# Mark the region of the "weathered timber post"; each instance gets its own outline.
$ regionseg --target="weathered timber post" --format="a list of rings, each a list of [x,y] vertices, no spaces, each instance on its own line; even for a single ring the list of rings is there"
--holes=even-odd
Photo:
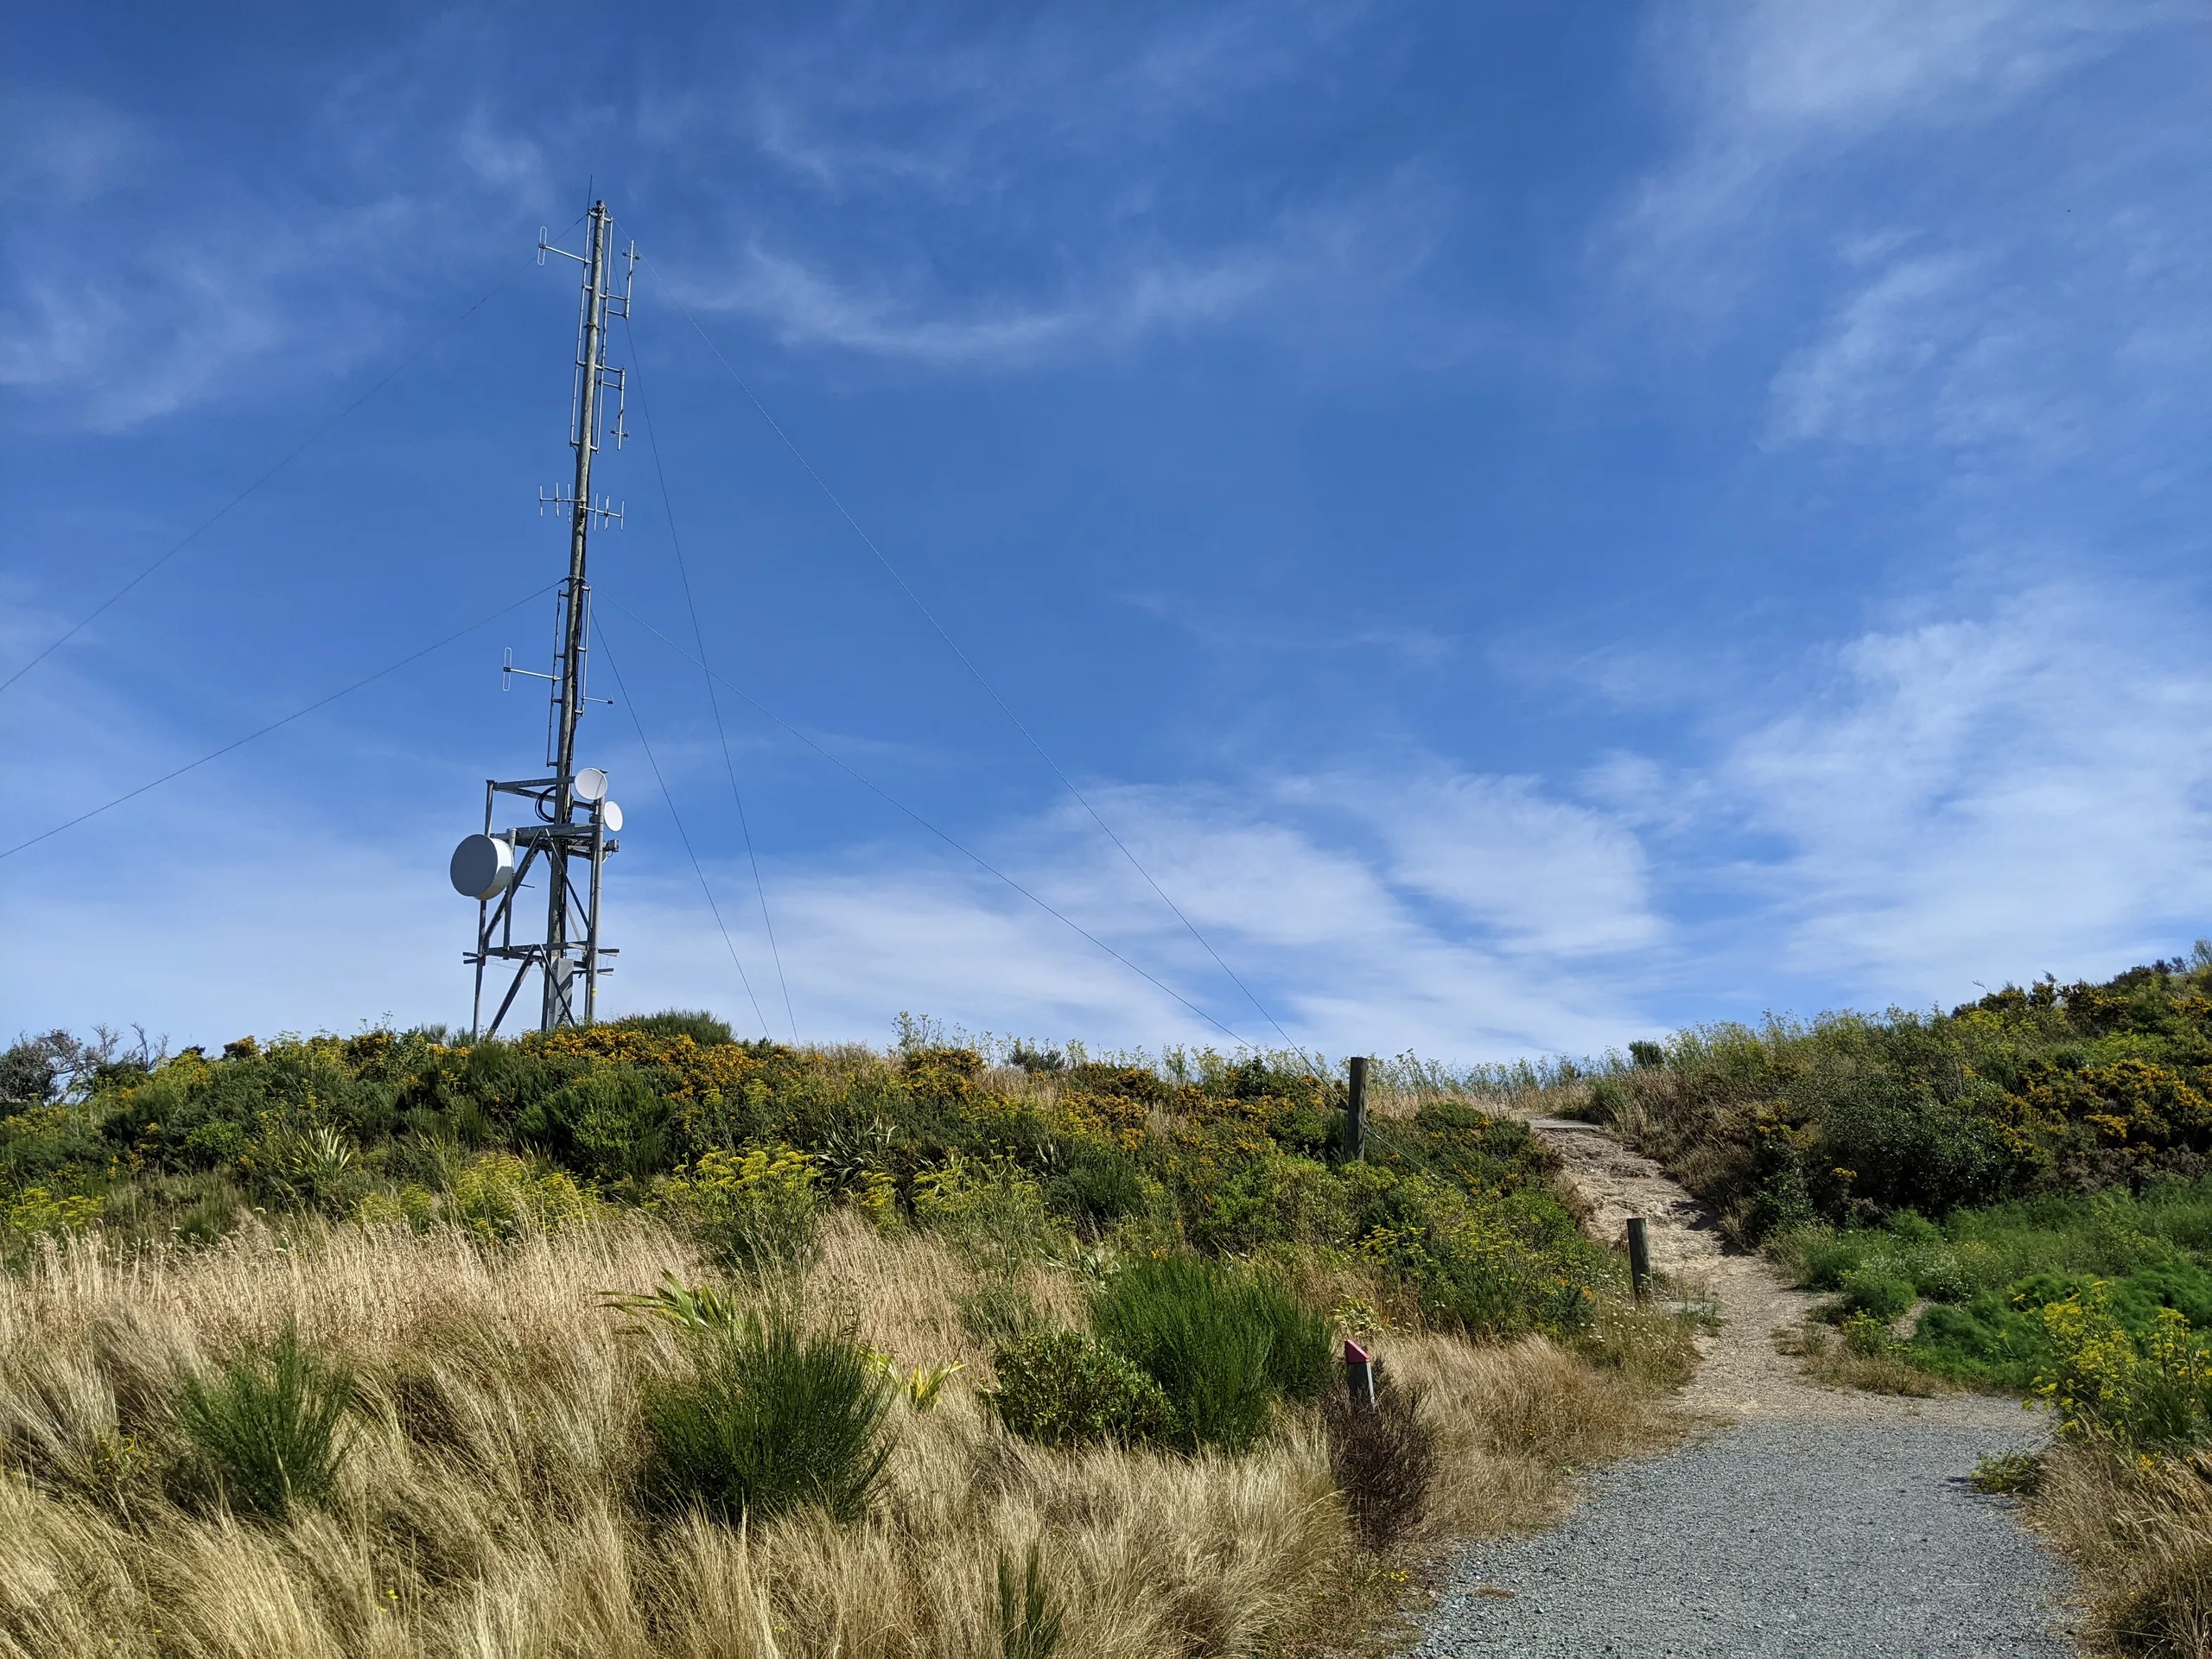
[[[1348,1109],[1344,1133],[1344,1152],[1347,1159],[1358,1160],[1363,1158],[1365,1096],[1369,1060],[1365,1056],[1353,1056],[1349,1060]]]
[[[1348,1392],[1354,1407],[1371,1408],[1376,1405],[1376,1363],[1370,1353],[1357,1342],[1347,1338],[1344,1344],[1344,1359]]]
[[[1627,1240],[1633,1300],[1640,1303],[1648,1299],[1651,1273],[1647,1225],[1644,1217],[1637,1217],[1628,1219]]]

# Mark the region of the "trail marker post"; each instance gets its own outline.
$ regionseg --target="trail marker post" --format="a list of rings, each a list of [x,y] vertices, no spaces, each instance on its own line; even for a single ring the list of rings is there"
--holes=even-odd
[[[1344,1344],[1344,1359],[1348,1392],[1354,1407],[1373,1408],[1376,1402],[1375,1363],[1370,1354],[1357,1342],[1347,1338]]]
[[[1627,1242],[1633,1300],[1640,1304],[1648,1299],[1651,1275],[1647,1224],[1643,1217],[1629,1218],[1627,1224]]]
[[[1348,1101],[1344,1143],[1344,1154],[1348,1159],[1357,1160],[1363,1158],[1365,1096],[1369,1061],[1367,1057],[1355,1056],[1349,1059]]]

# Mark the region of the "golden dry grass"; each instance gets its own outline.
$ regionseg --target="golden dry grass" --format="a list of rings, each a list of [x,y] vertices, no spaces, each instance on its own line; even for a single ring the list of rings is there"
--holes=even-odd
[[[2046,1456],[2037,1491],[2028,1501],[2028,1516],[2073,1560],[2089,1593],[2092,1641],[2103,1651],[2168,1659],[2197,1659],[2212,1649],[2212,1453],[2183,1459],[2130,1457],[2106,1445],[2063,1443]]]
[[[491,1248],[458,1230],[342,1227],[244,1234],[207,1250],[124,1257],[94,1238],[48,1247],[23,1275],[0,1279],[0,1652],[35,1659],[468,1656],[483,1659],[960,1659],[998,1653],[995,1571],[1037,1543],[1066,1620],[1062,1659],[1238,1654],[1308,1644],[1340,1627],[1362,1573],[1314,1422],[1291,1415],[1267,1448],[1239,1460],[1132,1451],[1046,1452],[1007,1438],[973,1393],[988,1363],[957,1313],[969,1270],[926,1236],[882,1236],[849,1214],[836,1217],[806,1287],[805,1306],[907,1366],[957,1360],[968,1367],[926,1415],[899,1408],[899,1446],[878,1510],[853,1526],[802,1513],[750,1529],[650,1522],[625,1500],[638,1458],[636,1398],[643,1381],[678,1362],[672,1341],[604,1306],[603,1295],[702,1274],[683,1240],[646,1217],[613,1216]],[[1570,1469],[1653,1443],[1666,1429],[1653,1390],[1535,1339],[1487,1349],[1437,1335],[1382,1337],[1385,1363],[1421,1389],[1449,1452],[1429,1525],[1431,1540],[1545,1524],[1565,1507]],[[176,1377],[289,1320],[360,1374],[357,1438],[335,1504],[277,1526],[245,1522],[181,1497],[163,1473],[177,1446],[167,1412]],[[1029,1287],[1042,1305],[1079,1317],[1078,1287],[1041,1270]]]
[[[1801,1359],[1804,1376],[1817,1383],[1834,1388],[1924,1398],[1960,1392],[1960,1385],[1948,1378],[1923,1370],[1889,1351],[1866,1353],[1854,1350],[1832,1326],[1816,1319],[1806,1319],[1798,1328],[1776,1332],[1775,1344],[1779,1352]]]

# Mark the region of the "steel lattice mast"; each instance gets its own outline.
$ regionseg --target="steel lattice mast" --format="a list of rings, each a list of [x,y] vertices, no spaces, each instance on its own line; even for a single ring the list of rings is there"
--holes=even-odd
[[[464,957],[477,969],[472,1033],[481,1030],[485,970],[490,961],[514,962],[516,971],[485,1034],[496,1034],[533,967],[542,974],[541,1031],[592,1021],[598,978],[613,969],[601,960],[618,952],[600,944],[601,868],[621,824],[620,810],[607,797],[604,771],[575,766],[577,728],[589,702],[587,681],[591,623],[588,559],[591,528],[620,523],[621,510],[592,494],[592,467],[602,432],[611,432],[619,448],[624,441],[625,373],[605,362],[608,320],[626,316],[637,253],[610,254],[611,213],[602,200],[589,209],[587,252],[578,255],[539,239],[540,263],[553,252],[582,265],[570,437],[575,457],[571,490],[540,496],[540,507],[565,506],[570,517],[569,571],[559,589],[554,673],[543,675],[509,665],[504,672],[550,681],[547,778],[486,784],[485,832],[465,840],[454,854],[451,874],[456,889],[480,901],[477,949]],[[515,902],[525,874],[542,860],[547,879],[546,922],[543,941],[514,938]],[[537,822],[495,833],[492,828],[497,798],[504,793],[531,800]],[[626,262],[620,292],[612,284],[610,265],[616,257]]]

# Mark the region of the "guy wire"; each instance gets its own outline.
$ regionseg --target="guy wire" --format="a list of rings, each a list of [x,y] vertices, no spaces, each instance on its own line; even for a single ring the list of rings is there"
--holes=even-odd
[[[641,378],[636,383],[674,552],[732,795],[755,884],[757,895],[795,1046],[799,1041],[794,1011],[765,893],[765,886],[739,786],[714,676],[706,667],[708,653],[681,542],[648,398]],[[627,373],[635,378],[639,357],[632,322],[626,314],[623,320],[631,362]]]
[[[920,815],[800,729],[771,710],[735,683],[694,658],[664,633],[618,601],[607,601],[680,656],[699,666],[759,712],[957,852],[1230,1038],[1241,1047],[1251,1050],[1255,1046],[1228,1026]]]
[[[729,954],[763,1029],[764,1036],[773,1041],[765,1015],[743,968],[693,845],[677,810],[664,776],[644,732],[635,701],[627,691],[618,664],[613,658],[604,631],[594,620],[593,626],[614,677],[624,706],[628,709],[641,745],[656,779]]]
[[[3,860],[124,804],[168,781],[196,769],[401,669],[553,590],[559,583],[549,583],[432,644],[256,730],[62,823],[0,851]]]
[[[491,289],[453,319],[442,331],[422,340],[384,376],[246,486],[0,683],[0,693],[7,690],[212,527],[306,450],[324,437],[435,345],[442,343],[522,272],[519,268],[501,277]]]
[[[756,410],[889,575],[1010,722],[1125,858],[1278,1035],[1318,1078],[1320,1074],[1312,1061],[1185,912],[1167,893],[1053,759],[912,588],[755,393],[671,289],[669,297]],[[658,270],[650,258],[641,256],[645,263]]]

